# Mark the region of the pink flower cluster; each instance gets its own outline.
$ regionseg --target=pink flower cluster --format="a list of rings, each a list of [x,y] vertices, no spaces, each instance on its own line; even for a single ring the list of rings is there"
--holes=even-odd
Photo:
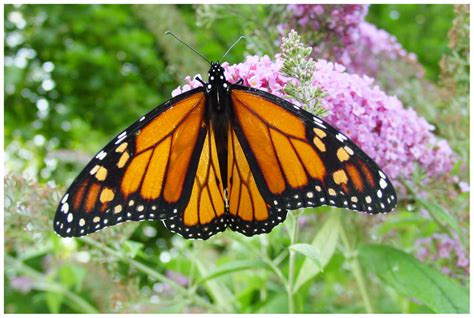
[[[427,171],[429,176],[435,176],[447,173],[451,170],[454,158],[453,153],[446,141],[437,139],[433,133],[433,127],[424,119],[418,116],[412,108],[404,108],[401,102],[395,97],[386,95],[378,86],[374,86],[371,78],[345,72],[345,66],[318,59],[313,79],[313,85],[320,88],[326,95],[320,104],[329,111],[326,120],[347,135],[378,163],[387,174],[394,179],[401,178],[410,178],[417,165]],[[245,85],[264,90],[291,101],[284,93],[284,86],[290,79],[279,72],[283,63],[277,54],[275,63],[268,57],[248,56],[245,62],[233,65],[223,64],[227,81],[235,82],[242,78]],[[190,89],[202,85],[197,81],[187,77],[187,84],[173,91],[173,96]]]
[[[331,5],[291,4],[287,8],[291,16],[286,23],[279,25],[280,34],[284,37],[289,30],[294,29],[301,34],[306,34],[305,40],[313,47],[313,56],[336,62],[345,66],[350,71],[361,75],[365,74],[375,78],[386,61],[401,60],[410,66],[403,71],[410,72],[417,77],[423,76],[424,70],[417,61],[415,54],[406,52],[394,36],[385,31],[378,28],[364,20],[368,10],[368,5]]]
[[[458,238],[454,239],[446,234],[440,234],[436,233],[429,237],[420,239],[415,242],[415,246],[417,247],[417,257],[422,261],[430,260],[435,261],[439,260],[449,264],[450,261],[456,261],[455,265],[466,273],[469,273],[469,259]],[[445,274],[450,274],[451,270],[448,266],[444,266],[442,269]]]
[[[384,170],[393,178],[408,177],[413,173],[417,164],[426,170],[429,176],[441,175],[450,171],[454,160],[453,153],[446,141],[437,139],[432,133],[433,127],[423,118],[418,116],[412,108],[404,108],[400,100],[393,96],[388,96],[377,86],[373,84],[373,78],[346,73],[343,66],[325,61],[320,59],[317,63],[313,84],[319,87],[327,94],[322,105],[331,112],[326,119],[336,127],[349,136],[371,157],[378,163],[382,165]]]

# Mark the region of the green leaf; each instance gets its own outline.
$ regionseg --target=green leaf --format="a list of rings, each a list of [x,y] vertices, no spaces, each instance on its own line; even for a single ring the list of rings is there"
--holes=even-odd
[[[444,207],[439,204],[435,202],[429,202],[422,199],[418,199],[419,202],[427,209],[428,209],[435,218],[442,223],[448,225],[455,230],[458,231],[459,228],[456,219],[447,211],[446,211]]]
[[[315,249],[319,251],[320,256],[319,258],[320,266],[315,266],[314,261],[309,259],[305,259],[296,279],[295,290],[296,291],[305,283],[320,273],[329,262],[333,255],[336,249],[337,243],[339,239],[340,223],[340,212],[333,210],[328,218],[316,235],[311,244]]]
[[[199,284],[206,281],[213,279],[220,276],[226,275],[230,273],[251,269],[260,269],[265,267],[267,265],[263,261],[253,260],[247,261],[235,261],[221,265],[216,268],[211,272],[206,275],[206,276],[199,280]]]
[[[54,314],[59,313],[62,302],[64,297],[64,293],[56,292],[49,291],[45,293],[45,297],[49,312]]]
[[[278,294],[273,294],[268,297],[263,303],[262,301],[263,306],[257,310],[256,314],[260,314],[262,313],[266,314],[273,313],[279,314],[288,312],[288,299],[286,295],[282,293],[276,293]]]
[[[402,251],[388,246],[380,245],[363,245],[359,250],[359,258],[366,271],[375,273],[380,279],[403,295],[411,298],[415,298],[430,308],[437,313],[467,313],[469,310],[469,294],[467,290],[455,281],[436,270],[424,264],[412,256]]]
[[[324,270],[323,269],[320,262],[321,255],[319,250],[317,248],[310,244],[302,243],[298,243],[289,246],[289,249],[297,252],[302,254],[313,261],[317,266],[320,271]]]

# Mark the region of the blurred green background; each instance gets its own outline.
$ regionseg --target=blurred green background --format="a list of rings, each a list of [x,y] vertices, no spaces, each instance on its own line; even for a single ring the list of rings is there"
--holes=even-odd
[[[62,240],[51,233],[50,224],[60,195],[94,153],[112,137],[146,112],[170,97],[173,89],[183,84],[185,75],[206,74],[207,66],[200,58],[163,33],[171,30],[210,59],[217,59],[241,34],[249,37],[248,45],[238,45],[226,58],[231,64],[241,62],[248,53],[272,54],[278,50],[275,38],[254,36],[266,26],[279,24],[285,7],[275,5],[231,6],[228,15],[220,16],[221,11],[193,5],[5,5],[5,111],[5,166],[6,170],[5,223],[5,311],[11,313],[46,312],[287,312],[286,294],[274,276],[286,275],[287,237],[283,226],[264,237],[248,239],[228,232],[212,242],[191,242],[172,236],[157,222],[124,225],[81,240]],[[296,304],[300,312],[366,312],[368,307],[357,288],[359,282],[350,273],[361,269],[346,252],[353,250],[370,235],[391,241],[394,228],[400,236],[396,241],[409,252],[414,239],[436,232],[450,220],[432,220],[419,233],[418,224],[424,221],[412,213],[419,205],[409,199],[401,205],[399,217],[366,233],[365,228],[371,225],[364,220],[347,218],[350,243],[328,260],[324,276],[301,288]],[[436,85],[442,85],[440,62],[442,56],[450,53],[448,33],[455,17],[453,5],[371,5],[366,20],[394,35],[407,51],[415,53],[426,71],[425,79]],[[398,293],[396,288],[383,286],[379,278],[371,277],[368,283],[378,312],[432,312],[433,308]],[[322,208],[307,220],[301,235],[309,242],[315,236],[314,229],[321,229],[321,215],[330,208]],[[448,279],[467,286],[470,279],[462,273]],[[416,109],[431,120],[440,114],[427,109]],[[266,255],[247,261],[249,252],[258,254],[264,250]],[[253,16],[243,22],[242,12]],[[268,272],[263,270],[264,266],[277,266]],[[469,195],[465,193],[458,199],[466,201]],[[231,278],[225,273],[235,273],[240,276]],[[339,218],[339,211],[332,211],[334,218]],[[464,202],[459,208],[462,212],[467,207]],[[374,297],[379,291],[385,297]],[[469,158],[465,151],[460,157]]]

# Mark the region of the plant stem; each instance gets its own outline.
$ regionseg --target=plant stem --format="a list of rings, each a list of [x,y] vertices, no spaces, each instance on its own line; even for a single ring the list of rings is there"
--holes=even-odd
[[[366,309],[367,313],[373,313],[374,311],[373,306],[368,295],[365,278],[362,272],[360,264],[356,254],[356,250],[353,248],[348,239],[344,224],[345,223],[341,222],[340,232],[342,244],[344,245],[346,257],[347,258],[351,266],[360,292]]]
[[[263,260],[275,273],[278,277],[283,285],[288,289],[288,282],[286,278],[282,272],[278,267],[270,258],[266,257]]]
[[[295,267],[295,251],[290,249],[289,252],[289,263],[288,284],[287,289],[288,299],[288,303],[289,313],[295,313],[294,294]],[[298,221],[300,214],[300,210],[298,210],[293,213],[293,222],[292,227],[290,233],[290,246],[297,242],[298,232],[299,226]]]

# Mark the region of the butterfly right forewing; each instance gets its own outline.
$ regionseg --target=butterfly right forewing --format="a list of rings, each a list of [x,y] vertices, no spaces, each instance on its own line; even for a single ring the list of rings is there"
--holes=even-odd
[[[238,138],[242,146],[258,186],[266,202],[273,207],[292,209],[325,205],[330,205],[374,214],[391,212],[397,203],[395,191],[388,178],[374,162],[347,137],[319,118],[282,99],[263,91],[238,85],[233,85],[231,90],[233,115],[232,120]]]

